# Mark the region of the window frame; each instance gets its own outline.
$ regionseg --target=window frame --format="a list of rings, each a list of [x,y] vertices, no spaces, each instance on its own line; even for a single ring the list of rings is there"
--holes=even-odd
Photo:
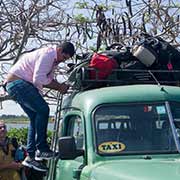
[[[79,119],[80,119],[81,124],[81,128],[83,136],[82,148],[78,148],[79,149],[85,149],[83,148],[85,145],[85,135],[83,121],[80,115],[74,114],[75,115],[71,115],[65,118],[68,118],[68,122],[66,126],[67,131],[66,132],[66,136],[73,136],[75,138],[76,146],[78,147],[77,140],[78,139],[74,136],[74,132],[75,128],[74,125],[76,124],[76,120]]]

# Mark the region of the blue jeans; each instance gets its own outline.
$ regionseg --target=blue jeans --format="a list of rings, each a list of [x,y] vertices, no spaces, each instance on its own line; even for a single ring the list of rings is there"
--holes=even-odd
[[[47,142],[47,129],[49,114],[49,107],[48,105],[41,95],[36,87],[32,84],[26,81],[22,80],[15,80],[15,81],[7,83],[6,88],[6,89],[8,93],[12,98],[14,100],[21,106],[24,111],[28,116],[30,120],[28,131],[27,147],[27,151],[30,157],[34,157],[35,156],[35,152],[38,148],[41,152],[48,151],[49,149]]]

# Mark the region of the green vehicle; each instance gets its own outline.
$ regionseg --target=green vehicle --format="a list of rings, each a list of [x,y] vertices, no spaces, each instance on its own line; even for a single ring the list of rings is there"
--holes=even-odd
[[[180,145],[179,141],[180,135],[180,88],[176,86],[153,84],[135,84],[133,85],[121,85],[98,88],[78,92],[74,95],[69,97],[69,101],[62,108],[63,114],[62,119],[57,126],[59,130],[58,135],[54,140],[54,146],[57,146],[58,156],[49,162],[49,171],[47,179],[52,180],[71,180],[75,179],[80,180],[167,180],[180,180]]]

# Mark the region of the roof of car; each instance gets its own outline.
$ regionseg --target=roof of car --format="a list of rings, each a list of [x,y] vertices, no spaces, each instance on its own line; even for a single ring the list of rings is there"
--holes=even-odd
[[[89,90],[77,93],[72,99],[70,106],[80,109],[85,112],[86,111],[91,111],[97,106],[101,104],[116,103],[133,103],[161,101],[175,101],[180,102],[180,88],[175,86],[169,86],[163,85],[165,86],[151,85],[124,85],[126,86],[121,86],[107,87]]]

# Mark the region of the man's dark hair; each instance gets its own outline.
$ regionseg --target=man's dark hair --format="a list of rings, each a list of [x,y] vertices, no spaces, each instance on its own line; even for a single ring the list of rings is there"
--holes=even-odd
[[[63,54],[64,53],[70,55],[71,58],[75,53],[75,50],[74,45],[70,42],[65,42],[63,43],[59,46],[61,49]]]

